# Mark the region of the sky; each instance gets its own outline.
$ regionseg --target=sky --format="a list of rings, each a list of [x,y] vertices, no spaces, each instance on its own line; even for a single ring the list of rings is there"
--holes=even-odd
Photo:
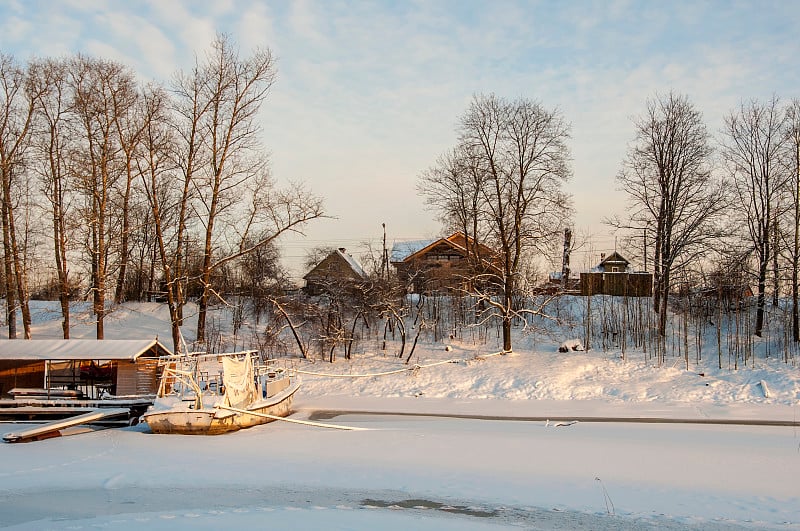
[[[455,125],[475,95],[493,93],[509,99],[527,98],[559,110],[571,127],[572,178],[565,188],[573,196],[575,231],[582,245],[572,260],[573,266],[588,268],[615,248],[615,237],[603,220],[626,211],[626,199],[614,181],[634,132],[631,119],[643,113],[647,99],[671,90],[688,96],[702,113],[710,134],[718,137],[725,115],[746,100],[800,97],[799,41],[800,3],[792,1],[737,2],[733,1],[652,2],[648,1],[278,1],[228,0],[200,1],[1,0],[0,9],[0,50],[23,60],[36,56],[61,56],[78,52],[120,61],[134,70],[142,81],[168,82],[177,70],[189,68],[219,32],[230,34],[244,56],[257,47],[268,48],[277,56],[278,78],[262,108],[263,143],[270,154],[273,176],[280,182],[301,182],[324,199],[328,218],[311,223],[303,236],[283,240],[288,265],[297,271],[309,247],[345,247],[357,257],[366,242],[379,249],[385,222],[388,242],[439,236],[442,230],[435,213],[427,209],[416,188],[420,175],[456,142]]]

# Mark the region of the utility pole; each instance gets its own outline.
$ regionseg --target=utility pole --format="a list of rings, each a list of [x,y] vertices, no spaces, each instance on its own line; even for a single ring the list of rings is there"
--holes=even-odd
[[[566,228],[564,231],[564,242],[562,264],[562,271],[561,280],[562,290],[565,291],[568,289],[568,281],[570,273],[570,255],[572,234],[570,228]]]
[[[388,273],[388,252],[386,244],[386,227],[385,223],[382,223],[383,233],[383,247],[382,251],[381,272],[381,276],[384,280],[388,281],[389,276]]]

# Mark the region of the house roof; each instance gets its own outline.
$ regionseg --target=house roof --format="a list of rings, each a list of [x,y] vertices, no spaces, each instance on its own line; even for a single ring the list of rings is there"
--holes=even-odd
[[[410,261],[425,254],[431,249],[442,243],[458,251],[463,254],[466,254],[466,249],[462,246],[455,243],[447,238],[440,238],[440,239],[431,241],[429,244],[421,248],[410,254],[400,261]]]
[[[338,253],[361,278],[367,280],[368,276],[361,266],[354,257],[337,249],[335,252]]]
[[[466,256],[468,252],[465,246],[468,239],[463,232],[457,231],[449,236],[437,239],[419,240],[397,243],[393,246],[391,258],[391,262],[397,264],[404,262],[410,262],[424,255],[431,249],[441,244],[448,246],[456,250],[461,254]],[[501,271],[487,256],[483,256],[482,261],[486,266],[497,271]],[[493,252],[490,248],[482,244],[478,244],[482,253],[489,254]]]
[[[620,263],[629,264],[629,261],[617,252],[615,251],[605,258],[600,262],[600,265],[603,265],[607,263]]]
[[[156,339],[148,340],[105,340],[83,339],[42,339],[38,340],[0,340],[0,360],[27,360],[36,361],[59,360],[123,360],[134,361],[142,356],[153,357],[172,355],[171,351]]]
[[[395,263],[402,262],[407,258],[425,248],[440,240],[438,239],[425,239],[423,240],[418,240],[395,242],[391,251],[390,262]]]
[[[332,252],[318,264],[307,273],[303,278],[307,280],[314,277],[320,272],[328,268],[332,260],[336,260],[343,261],[357,276],[363,280],[367,280],[368,276],[356,259],[340,249],[337,249]]]

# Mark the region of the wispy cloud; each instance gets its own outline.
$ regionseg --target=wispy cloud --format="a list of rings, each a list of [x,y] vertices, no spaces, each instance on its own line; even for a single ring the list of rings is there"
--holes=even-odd
[[[574,193],[579,226],[597,226],[613,205],[622,202],[613,180],[632,135],[631,117],[642,113],[646,99],[671,89],[688,95],[705,116],[710,132],[719,130],[723,115],[744,97],[797,96],[800,12],[795,2],[771,1],[761,4],[715,1],[659,3],[628,0],[559,2],[458,0],[392,2],[197,0],[144,0],[125,2],[75,0],[41,3],[15,1],[0,3],[0,27],[3,51],[24,59],[32,55],[60,55],[82,51],[126,62],[145,79],[167,79],[177,69],[191,67],[195,54],[204,54],[217,32],[227,32],[239,43],[243,56],[256,47],[269,46],[278,57],[279,77],[263,109],[265,146],[271,151],[275,177],[305,180],[311,188],[326,196],[329,211],[342,219],[310,229],[319,239],[368,236],[383,221],[398,230],[428,233],[438,225],[416,194],[416,177],[455,141],[454,125],[475,92],[493,92],[512,98],[521,96],[541,100],[547,107],[559,107],[573,126],[574,179],[568,188]]]

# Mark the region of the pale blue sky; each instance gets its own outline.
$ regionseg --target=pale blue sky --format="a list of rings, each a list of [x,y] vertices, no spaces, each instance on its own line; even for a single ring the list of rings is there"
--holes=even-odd
[[[24,60],[33,56],[57,56],[78,51],[121,61],[135,70],[143,80],[167,81],[176,69],[190,67],[195,53],[204,53],[217,31],[231,34],[245,54],[254,46],[270,47],[278,58],[278,79],[263,109],[264,143],[271,153],[273,173],[278,180],[301,180],[326,200],[326,211],[339,219],[319,221],[308,228],[305,243],[286,243],[289,257],[303,256],[301,247],[330,244],[356,250],[360,241],[380,239],[382,222],[386,222],[389,240],[430,237],[439,233],[439,225],[415,192],[418,176],[455,142],[454,125],[475,93],[492,92],[508,98],[527,97],[560,109],[572,126],[573,181],[567,187],[574,197],[576,230],[593,235],[577,265],[595,261],[601,251],[613,250],[614,239],[602,222],[604,215],[624,212],[624,199],[613,181],[633,132],[630,118],[643,112],[645,100],[660,91],[684,92],[699,107],[713,135],[721,129],[723,116],[744,99],[769,97],[774,93],[785,99],[800,97],[800,38],[800,1],[718,2],[604,1],[410,1],[406,2],[294,1],[182,1],[0,0],[0,50]]]

